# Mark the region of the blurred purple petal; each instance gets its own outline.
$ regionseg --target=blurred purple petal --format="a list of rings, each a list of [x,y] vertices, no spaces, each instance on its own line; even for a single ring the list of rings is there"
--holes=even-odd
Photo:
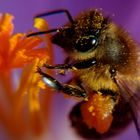
[[[3,12],[9,12],[13,14],[16,18],[16,20],[14,20],[15,24],[15,28],[16,32],[25,32],[31,29],[33,29],[33,18],[36,14],[51,10],[64,8],[62,9],[68,9],[72,15],[73,16],[75,16],[80,12],[87,9],[92,8],[102,8],[105,13],[110,16],[115,22],[124,27],[127,31],[131,33],[135,40],[139,43],[140,37],[140,26],[139,28],[140,22],[140,1],[138,0],[129,0],[131,1],[125,0],[81,0],[60,0],[62,1],[54,0],[25,0],[21,1],[17,0],[5,1],[7,0],[1,0],[0,3],[0,11]],[[51,117],[52,115],[50,125],[49,134],[45,134],[43,139],[45,140],[45,136],[48,137],[48,135],[50,136],[49,140],[82,140],[82,138],[78,137],[75,132],[71,129],[69,119],[68,121],[68,116],[69,112],[75,101],[67,99],[64,98],[62,94],[57,93],[57,94],[54,99],[53,105],[50,113]],[[114,138],[111,139],[114,140],[122,140],[126,139],[129,140],[131,139],[138,140],[138,137],[135,128],[134,124],[133,123],[130,127],[121,134]],[[49,24],[56,27],[58,22],[59,26],[60,25],[66,22],[67,22],[67,18],[63,15],[60,15],[55,18],[51,19],[50,20]],[[60,58],[60,53],[62,52],[58,49],[55,50],[57,50],[56,55],[56,59],[59,59],[59,61],[55,61],[61,63],[64,57]],[[0,135],[2,139],[4,139],[2,136],[1,131]]]

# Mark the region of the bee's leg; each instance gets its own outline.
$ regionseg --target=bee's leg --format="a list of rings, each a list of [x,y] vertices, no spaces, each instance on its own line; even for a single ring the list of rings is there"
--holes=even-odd
[[[44,63],[44,67],[45,67],[49,69],[83,69],[88,68],[96,64],[96,59],[94,58],[89,59],[84,61],[80,61],[72,64],[58,64],[54,66],[53,65],[45,64]]]
[[[42,74],[42,78],[45,83],[49,86],[55,89],[63,92],[68,95],[77,97],[81,98],[79,97],[86,98],[87,96],[87,94],[84,89],[81,88],[77,86],[75,86],[68,84],[62,84],[51,76],[46,73],[45,73],[39,68],[38,67],[38,72],[41,76]]]
[[[72,69],[72,65],[68,64],[60,64],[54,65],[44,64],[43,66],[49,69]]]

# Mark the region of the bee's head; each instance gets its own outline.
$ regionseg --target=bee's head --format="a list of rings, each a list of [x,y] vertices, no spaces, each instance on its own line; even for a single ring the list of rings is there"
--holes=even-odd
[[[52,41],[53,43],[58,45],[64,49],[73,59],[78,60],[85,60],[93,57],[97,60],[103,64],[110,64],[116,67],[120,65],[129,63],[129,59],[135,59],[132,52],[134,50],[130,49],[135,45],[129,38],[129,35],[123,31],[120,27],[116,26],[109,18],[103,16],[101,12],[102,11],[97,10],[93,9],[95,10],[90,10],[81,14],[71,23],[66,24],[62,30],[61,30],[52,37]]]
[[[65,28],[61,30],[56,34],[52,37],[52,42],[60,46],[66,50],[72,52],[83,53],[90,52],[94,50],[98,47],[100,40],[99,42],[101,30],[103,30],[103,29],[107,23],[107,19],[103,17],[103,15],[97,10],[90,10],[90,11],[83,13],[75,19],[73,23],[72,24],[68,24],[63,27]]]

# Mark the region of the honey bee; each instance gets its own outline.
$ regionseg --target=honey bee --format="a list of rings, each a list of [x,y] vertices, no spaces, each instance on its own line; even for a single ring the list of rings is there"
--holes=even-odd
[[[139,51],[137,45],[130,35],[120,27],[113,22],[109,17],[104,16],[101,10],[91,9],[82,13],[74,19],[67,10],[57,10],[37,15],[36,17],[48,16],[53,14],[64,13],[66,14],[70,22],[63,26],[62,28],[29,34],[28,37],[31,36],[54,32],[57,32],[51,37],[52,43],[56,44],[65,50],[67,54],[69,61],[63,64],[52,65],[48,64],[44,64],[43,68],[44,67],[48,69],[55,69],[67,71],[72,71],[73,75],[70,83],[63,84],[48,74],[44,72],[41,68],[38,68],[38,71],[42,77],[43,81],[49,86],[68,95],[77,97],[84,100],[75,106],[72,110],[70,114],[70,118],[72,125],[77,131],[80,135],[88,139],[91,138],[106,138],[114,134],[118,134],[119,130],[126,127],[133,120],[135,124],[138,135],[140,138],[140,128],[138,111],[139,111],[140,80],[139,67]]]

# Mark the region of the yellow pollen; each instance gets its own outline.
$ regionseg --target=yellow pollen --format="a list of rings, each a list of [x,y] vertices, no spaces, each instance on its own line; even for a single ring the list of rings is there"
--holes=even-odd
[[[41,88],[41,89],[45,89],[46,87],[45,83],[43,81],[39,81],[37,86]]]
[[[59,74],[65,75],[63,74],[65,74],[65,70],[59,70]]]
[[[83,101],[88,101],[88,97],[87,97],[83,99],[85,100]]]
[[[93,108],[95,107],[91,106],[88,108],[89,112],[91,112],[95,109]]]
[[[25,51],[24,49],[22,50],[21,50],[16,53],[17,57],[20,57],[18,58],[28,61],[26,60],[31,60],[33,58],[28,56],[25,54],[26,49]]]
[[[94,112],[93,111],[92,116],[95,116],[97,114]]]
[[[72,70],[77,70],[77,68],[76,67],[72,67]]]

